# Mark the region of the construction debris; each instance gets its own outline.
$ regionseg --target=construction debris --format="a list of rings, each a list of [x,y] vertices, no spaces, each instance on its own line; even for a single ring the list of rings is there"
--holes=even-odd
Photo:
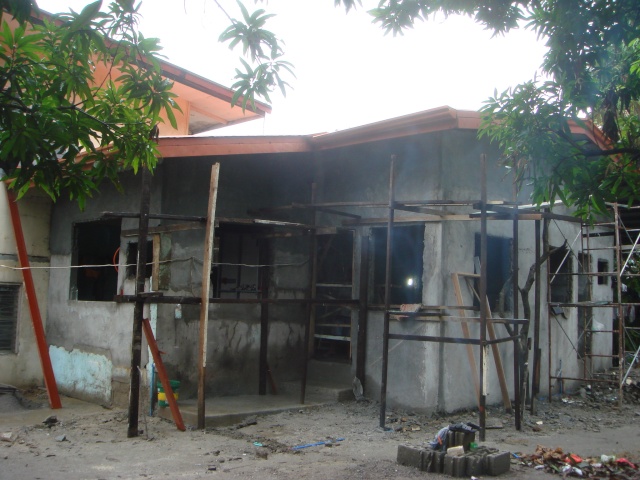
[[[538,445],[534,454],[519,457],[522,465],[528,466],[551,473],[584,478],[604,478],[615,479],[640,478],[639,467],[626,459],[608,455],[604,455],[594,458],[584,458],[574,453],[566,453],[559,447],[554,449]]]

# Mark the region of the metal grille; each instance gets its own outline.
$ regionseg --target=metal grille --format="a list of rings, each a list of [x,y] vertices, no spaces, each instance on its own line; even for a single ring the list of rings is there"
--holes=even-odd
[[[16,338],[19,300],[20,284],[0,284],[0,352],[15,352],[16,348]]]

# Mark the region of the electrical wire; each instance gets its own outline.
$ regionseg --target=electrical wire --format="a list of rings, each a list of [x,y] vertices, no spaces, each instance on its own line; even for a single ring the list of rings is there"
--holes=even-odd
[[[40,266],[18,267],[2,264],[0,264],[0,268],[3,268],[16,271],[29,270],[48,270],[67,269],[96,268],[115,267],[117,264],[110,263],[108,264],[89,264],[81,265],[59,266]],[[212,266],[237,266],[250,268],[281,267],[298,267],[303,266],[310,261],[306,260],[305,261],[296,263],[254,264],[220,262],[212,263]],[[163,260],[158,262],[160,264],[166,264],[184,262],[188,261],[194,263],[203,264],[202,260],[192,257],[180,259]],[[133,263],[131,264],[118,264],[117,267],[134,267],[138,265]],[[149,262],[144,265],[153,265],[155,262]]]

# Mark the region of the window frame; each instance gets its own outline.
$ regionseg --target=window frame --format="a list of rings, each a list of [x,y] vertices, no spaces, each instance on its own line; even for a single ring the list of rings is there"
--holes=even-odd
[[[18,350],[18,331],[22,293],[22,284],[18,283],[10,283],[0,282],[0,355],[5,354],[15,354]],[[4,333],[5,324],[11,331],[6,336],[12,338],[8,338],[7,347],[3,347],[4,341]],[[9,306],[6,299],[12,300],[13,305]],[[7,319],[3,318],[6,309],[8,311]]]
[[[391,279],[391,286],[390,305],[413,304],[421,304],[423,299],[423,287],[425,240],[426,224],[407,224],[405,225],[396,225],[392,226]],[[371,305],[384,305],[385,291],[387,236],[387,227],[372,227],[371,236],[373,244],[372,253],[372,268],[373,290],[371,296]],[[412,249],[411,255],[416,265],[414,269],[398,268],[398,256],[406,252],[408,248]],[[404,290],[405,298],[398,298],[402,293],[399,288],[409,286],[404,284],[404,279],[414,279],[409,291]],[[418,241],[418,245],[408,245],[412,240]],[[403,284],[398,283],[397,279],[401,279]]]

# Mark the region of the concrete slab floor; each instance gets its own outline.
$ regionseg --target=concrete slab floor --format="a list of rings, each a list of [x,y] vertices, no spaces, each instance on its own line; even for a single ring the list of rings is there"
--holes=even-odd
[[[67,421],[71,419],[87,415],[92,415],[104,411],[106,407],[65,396],[61,396],[62,409],[51,409],[46,401],[38,405],[33,405],[29,408],[25,408],[13,394],[4,394],[0,396],[0,428],[11,428],[20,426],[41,424],[48,416],[55,415],[60,421]]]
[[[300,394],[283,393],[276,395],[249,395],[218,397],[213,397],[205,399],[205,427],[219,427],[228,426],[240,423],[250,416],[274,414],[286,411],[295,411],[312,408],[336,402],[336,395],[310,393],[306,395],[304,404],[300,404]],[[183,400],[179,399],[178,404],[184,423],[193,426],[197,425],[197,399],[191,399]],[[157,412],[160,417],[173,421],[169,407],[158,407]]]

